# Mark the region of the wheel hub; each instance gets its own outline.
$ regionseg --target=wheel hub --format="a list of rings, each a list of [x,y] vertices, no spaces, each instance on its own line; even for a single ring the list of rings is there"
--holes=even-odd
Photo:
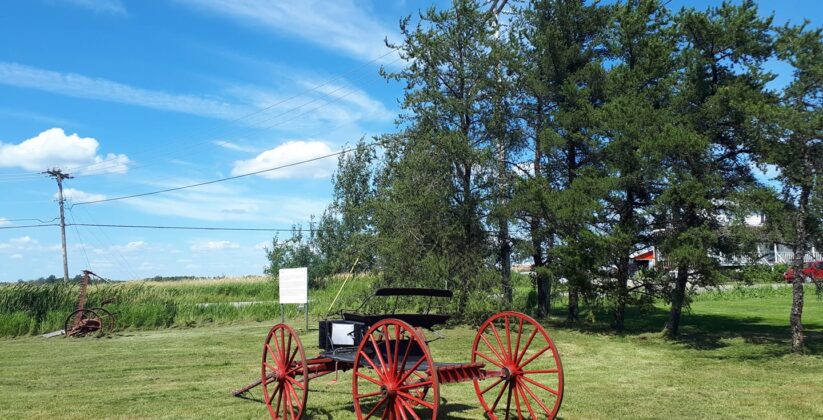
[[[391,398],[395,398],[397,394],[397,390],[395,386],[389,385],[387,385],[383,384],[385,385],[381,385],[380,390],[382,396],[385,397]]]

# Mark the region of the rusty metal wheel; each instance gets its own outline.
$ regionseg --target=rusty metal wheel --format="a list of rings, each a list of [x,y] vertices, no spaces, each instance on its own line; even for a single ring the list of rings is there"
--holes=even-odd
[[[95,335],[100,336],[103,332],[103,322],[100,316],[95,311],[88,309],[82,309],[72,312],[66,319],[64,325],[64,329],[66,337],[77,337],[89,335]]]
[[[529,418],[536,419],[555,418],[561,405],[563,394],[563,369],[558,351],[545,329],[535,320],[529,316],[518,312],[501,312],[486,320],[479,329],[473,343],[471,361],[485,363],[490,372],[495,371],[497,377],[489,380],[491,384],[484,384],[478,380],[474,380],[475,391],[486,414],[490,419]]]
[[[308,393],[309,374],[303,347],[299,337],[292,328],[284,324],[276,324],[270,331],[265,341],[262,355],[261,378],[264,394],[264,399],[269,412],[273,419],[299,419],[304,414]]]
[[[359,345],[354,360],[352,386],[355,414],[358,419],[380,418],[385,419],[407,419],[436,418],[440,401],[436,368],[425,340],[406,322],[395,319],[384,319],[370,327]]]
[[[91,310],[100,315],[103,322],[102,325],[103,325],[102,329],[104,333],[109,334],[113,333],[116,323],[116,319],[113,313],[102,307],[95,307],[91,309]]]

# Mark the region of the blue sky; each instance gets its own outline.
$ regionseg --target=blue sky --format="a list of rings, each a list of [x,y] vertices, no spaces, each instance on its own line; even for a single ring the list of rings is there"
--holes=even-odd
[[[68,167],[76,178],[65,181],[69,204],[153,191],[255,171],[334,152],[358,139],[393,130],[402,86],[385,81],[377,73],[380,65],[395,66],[403,64],[383,44],[383,39],[398,40],[397,20],[429,5],[431,1],[362,1],[182,0],[158,1],[98,0],[35,0],[5,3],[0,18],[0,196],[0,228],[39,223],[20,219],[52,220],[58,215],[55,181],[37,173],[51,166]],[[259,228],[286,228],[320,214],[330,200],[330,177],[337,160],[333,157],[312,164],[202,187],[120,201],[71,207],[66,222],[86,223]],[[262,247],[270,242],[274,233],[153,230],[67,227],[70,274],[89,268],[106,278],[129,279],[165,275],[237,275],[261,273],[266,261]],[[58,228],[0,229],[0,282],[62,273]],[[760,1],[764,14],[774,10],[778,21],[809,19],[818,26],[823,18],[819,1]],[[688,4],[700,8],[711,2],[673,0],[669,6],[676,9]],[[786,79],[785,68],[774,67]]]

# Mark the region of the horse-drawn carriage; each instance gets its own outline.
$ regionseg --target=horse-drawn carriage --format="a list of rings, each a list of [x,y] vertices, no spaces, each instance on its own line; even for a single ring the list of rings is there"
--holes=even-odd
[[[563,395],[563,371],[558,351],[545,329],[533,318],[519,312],[500,312],[487,319],[476,332],[468,362],[454,363],[434,362],[424,331],[428,330],[440,337],[432,328],[449,320],[447,315],[431,312],[433,300],[453,297],[449,290],[410,288],[390,288],[376,290],[374,297],[395,298],[395,309],[389,313],[367,314],[360,310],[341,313],[341,319],[319,321],[319,346],[322,350],[317,357],[307,358],[298,334],[286,324],[276,324],[269,332],[263,345],[260,381],[234,392],[239,395],[262,383],[265,403],[272,418],[299,419],[306,412],[310,381],[332,372],[352,370],[352,390],[356,418],[407,419],[437,418],[440,405],[440,386],[452,383],[473,382],[475,392],[486,415],[491,419],[526,418],[553,418],[559,410]],[[396,313],[398,298],[411,297],[429,298],[428,305],[420,308],[418,313]]]

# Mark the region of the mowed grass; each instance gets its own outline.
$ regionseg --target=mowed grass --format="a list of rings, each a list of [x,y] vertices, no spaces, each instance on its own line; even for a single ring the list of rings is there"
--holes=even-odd
[[[566,373],[566,391],[560,417],[572,419],[627,418],[823,418],[823,302],[809,294],[804,315],[811,355],[797,356],[787,354],[788,342],[787,316],[790,298],[785,292],[754,294],[730,292],[722,295],[697,299],[684,319],[684,339],[672,342],[659,338],[658,331],[666,314],[662,308],[643,317],[631,313],[630,333],[620,337],[609,333],[600,325],[573,328],[550,322],[546,325],[560,351]],[[0,340],[0,418],[267,418],[263,403],[234,397],[229,393],[259,376],[259,362],[263,338],[275,320],[153,331],[130,331],[108,338],[75,339],[30,337]],[[307,418],[352,418],[350,371],[311,381]],[[477,419],[483,417],[471,383],[441,387],[443,418]],[[468,361],[475,330],[467,326],[444,330],[447,338],[430,343],[436,361]],[[308,356],[318,353],[315,322],[310,333],[301,335]],[[297,317],[289,322],[303,330],[303,320]],[[261,398],[259,389],[252,396]]]

